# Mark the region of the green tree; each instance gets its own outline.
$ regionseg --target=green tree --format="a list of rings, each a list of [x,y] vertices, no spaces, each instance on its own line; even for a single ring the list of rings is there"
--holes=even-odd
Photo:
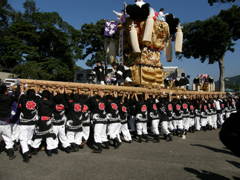
[[[51,80],[72,81],[74,78],[74,73],[76,68],[75,62],[82,54],[82,50],[80,45],[80,31],[75,29],[61,18],[57,12],[40,12],[36,6],[35,1],[31,0],[26,0],[24,4],[24,12],[15,12],[12,21],[4,31],[4,33],[0,41],[0,65],[6,69],[18,74],[22,78],[42,79]]]
[[[81,59],[86,60],[87,60],[86,64],[89,66],[91,66],[97,61],[99,61],[104,62],[106,54],[105,52],[104,45],[105,38],[103,34],[104,34],[104,32],[105,20],[100,20],[95,23],[96,24],[90,23],[92,24],[86,24],[82,25],[81,30],[81,48],[85,50],[82,53]]]
[[[190,23],[184,25],[184,35],[183,54],[179,57],[183,56],[187,58],[191,58],[191,57],[200,59],[202,63],[203,62],[208,61],[209,64],[212,64],[216,62],[219,64],[220,77],[219,78],[220,86],[220,90],[223,91],[225,90],[224,79],[224,56],[227,51],[234,51],[234,41],[239,40],[239,32],[238,28],[240,24],[240,10],[238,6],[234,6],[227,10],[221,11],[219,15],[210,18],[204,21],[197,21]]]
[[[208,0],[208,2],[211,6],[215,3],[232,3],[236,1],[239,1],[237,0]]]
[[[11,20],[12,16],[14,12],[13,8],[9,5],[7,0],[1,0],[0,3],[0,31],[4,30],[8,25],[10,20]]]

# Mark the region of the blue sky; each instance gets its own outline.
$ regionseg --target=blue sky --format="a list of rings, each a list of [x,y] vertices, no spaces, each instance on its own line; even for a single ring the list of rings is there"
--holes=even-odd
[[[37,6],[41,11],[50,11],[48,12],[56,11],[61,15],[63,19],[72,25],[76,28],[80,28],[82,24],[95,22],[100,19],[115,19],[115,17],[111,10],[122,10],[123,2],[132,3],[135,1],[133,0],[66,0],[36,0]],[[213,6],[209,6],[206,0],[144,0],[149,3],[150,3],[153,8],[157,10],[163,7],[167,13],[169,12],[180,18],[181,22],[184,23],[193,21],[198,20],[203,20],[207,18],[217,14],[221,9],[225,9],[231,7],[231,4],[217,4]],[[197,59],[185,59],[179,60],[175,58],[173,62],[171,63],[166,62],[164,56],[160,59],[164,66],[178,66],[183,69],[188,74],[192,77],[194,77],[201,73],[207,73],[216,79],[218,79],[219,72],[218,69],[218,64],[209,65],[206,63],[202,63]],[[240,42],[238,42],[235,47],[235,53],[227,53],[225,57],[225,76],[229,77],[240,74]],[[9,3],[17,10],[22,10],[22,5],[25,0],[9,0]],[[84,62],[80,61],[78,64],[85,67]]]

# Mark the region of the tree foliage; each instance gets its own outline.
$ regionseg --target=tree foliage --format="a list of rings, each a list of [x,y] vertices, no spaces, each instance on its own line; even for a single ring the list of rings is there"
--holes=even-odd
[[[102,61],[102,63],[105,59],[104,40],[105,39],[103,35],[104,33],[105,20],[100,20],[93,24],[94,23],[88,24],[84,24],[81,28],[81,45],[84,50],[82,55],[81,59],[87,60],[87,63],[85,63],[89,66],[91,66],[97,61]]]
[[[211,6],[215,3],[232,3],[236,1],[239,1],[237,0],[208,0],[208,2]]]
[[[75,60],[81,57],[82,51],[81,47],[79,46],[80,40],[80,31],[76,29],[66,22],[55,12],[40,12],[36,5],[34,0],[26,0],[24,4],[24,12],[16,12],[11,16],[12,20],[7,22],[7,25],[2,34],[0,41],[0,64],[1,68],[18,74],[22,78],[44,79],[53,80],[72,81],[74,76],[75,66]],[[7,0],[3,0],[6,2],[4,8],[12,10],[7,5]],[[4,14],[8,17],[11,17],[6,13]]]
[[[1,0],[0,3],[0,31],[1,31],[5,30],[3,29],[7,27],[9,22],[11,18],[14,13],[13,8],[9,5],[7,0]]]
[[[211,18],[204,21],[196,21],[192,23],[186,24],[184,27],[184,36],[183,55],[184,57],[189,58],[193,57],[194,58],[198,58],[203,62],[207,60],[211,64],[212,64],[217,61],[222,57],[223,57],[226,51],[233,51],[233,45],[231,37],[231,33],[229,31],[228,24],[224,22],[221,18],[215,16]]]
[[[224,67],[223,62],[224,56],[227,51],[234,51],[234,42],[240,38],[240,34],[239,30],[240,24],[240,8],[237,6],[231,6],[233,7],[227,10],[222,10],[219,14],[208,19],[203,21],[197,21],[190,23],[184,25],[184,37],[183,52],[180,57],[184,56],[184,57],[188,58],[192,58],[191,57],[200,59],[203,62],[207,60],[211,64],[218,62],[220,70],[220,81],[221,89],[224,90]]]

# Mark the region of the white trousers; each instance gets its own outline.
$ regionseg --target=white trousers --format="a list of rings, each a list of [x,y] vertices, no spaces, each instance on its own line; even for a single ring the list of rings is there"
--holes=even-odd
[[[154,119],[156,120],[152,120],[152,127],[151,128],[154,135],[159,135],[159,124],[160,120],[158,119]]]
[[[35,125],[19,125],[19,132],[20,130],[19,137],[21,147],[23,155],[24,153],[29,151],[29,149],[28,145],[32,145],[32,138],[34,133]]]
[[[208,118],[201,118],[200,122],[201,126],[201,127],[205,127],[208,123]]]
[[[165,121],[167,122],[168,130],[172,131],[176,130],[175,129],[172,119],[171,121]],[[166,127],[163,128],[166,129]],[[164,124],[165,124],[165,123],[164,122]]]
[[[217,129],[217,114],[213,114],[215,115],[212,115],[212,120],[213,128],[216,129]]]
[[[189,127],[194,127],[195,125],[195,118],[189,117]]]
[[[183,120],[173,120],[173,124],[175,131],[176,129],[183,130],[184,129],[183,124]]]
[[[101,143],[106,142],[108,141],[107,136],[107,125],[102,123],[97,123],[96,125],[95,123],[94,130],[94,137],[95,143]]]
[[[80,132],[67,131],[67,138],[69,143],[74,143],[78,145],[81,145],[82,141],[82,136],[83,138],[82,131]]]
[[[19,125],[17,124],[11,124],[12,137],[13,141],[19,142],[19,136],[20,132],[19,129]]]
[[[164,135],[166,135],[170,134],[169,127],[168,129],[169,123],[173,124],[170,122],[166,121],[162,121],[161,124],[161,130]]]
[[[142,135],[145,134],[143,135],[148,134],[147,129],[147,122],[137,122],[136,125],[137,131],[137,135]]]
[[[188,117],[184,117],[183,120],[183,129],[188,131],[190,126],[190,118]]]
[[[123,123],[125,124],[121,124],[120,132],[122,133],[123,137],[124,140],[127,141],[132,141],[132,138],[128,127],[128,123]]]
[[[82,129],[83,127],[82,135],[85,141],[87,141],[89,137],[90,133],[90,126],[83,126]]]
[[[6,145],[5,146],[6,149],[12,149],[14,144],[13,142],[11,130],[11,125],[9,124],[5,125],[0,125],[0,134],[2,137]]]
[[[118,137],[119,137],[121,127],[121,123],[119,122],[117,123],[110,123],[108,126],[108,133],[107,133],[110,137],[110,139],[114,139]]]
[[[57,126],[58,125],[53,125],[53,132],[56,136],[56,139],[54,141],[55,145],[53,146],[56,148],[58,148],[59,143],[59,139],[62,144],[62,147],[65,148],[69,146],[70,146],[70,144],[66,135],[65,130],[65,125],[61,125]]]
[[[213,126],[213,122],[212,115],[209,115],[207,118],[207,124],[211,126],[212,128]]]
[[[196,116],[195,119],[195,128],[198,132],[199,131],[201,130],[201,126],[200,122],[201,118],[198,116]]]
[[[50,137],[46,138],[46,140],[47,150],[51,150],[55,149],[55,142],[53,138],[51,137]],[[39,148],[43,139],[41,138],[37,139],[36,139],[33,141],[31,146],[34,148]]]

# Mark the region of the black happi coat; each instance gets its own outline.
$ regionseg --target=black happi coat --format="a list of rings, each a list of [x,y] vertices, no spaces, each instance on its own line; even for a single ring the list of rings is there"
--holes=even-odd
[[[190,112],[189,117],[191,118],[195,118],[195,108],[193,100],[189,102],[189,114]]]
[[[53,98],[54,102],[54,108],[53,115],[54,117],[52,123],[53,121],[53,125],[64,125],[66,121],[66,116],[65,114],[67,109],[67,105],[64,95],[58,94],[60,95],[57,95]]]
[[[82,97],[84,96],[81,97],[82,111],[82,115],[81,119],[83,127],[84,126],[90,126],[90,113],[91,113],[89,105],[90,103],[90,99],[86,96]]]
[[[213,108],[211,100],[208,100],[207,103],[208,108],[208,112],[207,112],[209,116],[213,115],[214,111],[213,113]]]
[[[166,109],[167,115],[169,120],[173,120],[174,110],[174,103],[172,101],[168,101],[167,103],[166,101]]]
[[[120,122],[119,113],[119,101],[115,98],[111,98],[110,100],[109,98],[106,104],[107,108],[106,106],[106,111],[109,122],[112,123]]]
[[[202,105],[201,112],[201,118],[207,118],[209,114],[208,105],[205,101]]]
[[[104,81],[105,77],[104,68],[103,66],[96,66],[93,71],[95,72],[96,77],[97,81]]]
[[[36,123],[38,119],[37,115],[38,115],[39,104],[40,98],[38,96],[34,95],[29,96],[27,95],[22,95],[19,100],[19,104],[18,105],[20,112],[20,119],[19,124],[22,125],[32,125],[36,124]]]
[[[148,120],[148,112],[147,103],[146,101],[143,101],[139,102],[136,106],[136,114],[137,122],[147,122]]]
[[[201,117],[201,110],[202,112],[201,108],[202,110],[202,105],[200,101],[195,101],[195,116],[197,117]]]
[[[158,104],[158,108],[160,115],[160,120],[163,121],[169,121],[171,119],[172,115],[173,110],[172,112],[170,105],[169,108],[169,110],[167,106],[172,103],[168,102],[165,98],[165,102],[164,100],[160,100],[160,102]],[[169,112],[169,116],[168,114]]]
[[[182,120],[183,116],[182,105],[182,103],[178,100],[174,102],[174,112],[173,119],[176,120]]]
[[[36,125],[36,128],[38,132],[41,132],[50,130],[52,127],[52,122],[54,107],[54,102],[50,100],[41,99],[39,102],[39,106],[38,111],[39,118]]]
[[[182,104],[183,117],[187,118],[187,116],[188,118],[190,114],[189,109],[189,102],[186,100],[184,100]]]
[[[66,130],[69,131],[78,132],[82,131],[82,123],[81,119],[82,113],[82,104],[81,104],[79,95],[72,95],[68,100],[68,110],[67,115]]]
[[[10,119],[11,113],[11,107],[14,101],[14,98],[10,96],[2,94],[0,96],[0,121],[8,121]]]
[[[128,110],[127,103],[120,103],[119,106],[119,114],[121,123],[124,124],[128,122],[127,118],[128,116]]]
[[[150,99],[148,103],[148,112],[149,112],[148,114],[151,120],[159,120],[160,118],[159,109],[158,111],[158,106],[155,99]]]
[[[106,102],[107,104],[105,97],[101,98],[100,96],[96,96],[91,99],[91,109],[93,117],[94,123],[107,123],[106,110]]]

